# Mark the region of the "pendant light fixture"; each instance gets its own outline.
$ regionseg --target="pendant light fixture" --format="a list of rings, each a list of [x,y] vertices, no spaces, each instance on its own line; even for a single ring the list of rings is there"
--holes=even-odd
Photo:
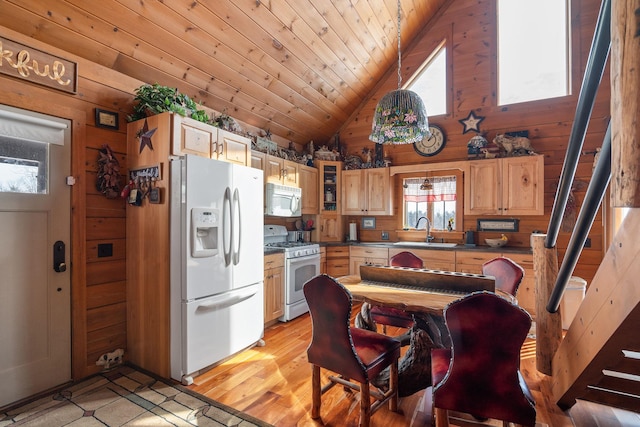
[[[408,144],[421,141],[429,136],[427,113],[423,102],[418,94],[409,90],[401,89],[401,30],[400,26],[401,20],[401,4],[398,0],[398,78],[398,89],[388,93],[381,98],[375,110],[372,126],[372,130],[369,139],[379,144]]]
[[[419,189],[425,191],[429,191],[433,190],[433,185],[429,179],[427,176],[421,185]]]

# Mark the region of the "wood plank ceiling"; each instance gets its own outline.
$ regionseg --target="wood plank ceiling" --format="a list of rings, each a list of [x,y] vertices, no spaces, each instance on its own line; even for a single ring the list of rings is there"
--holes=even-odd
[[[0,0],[0,25],[4,26],[145,82],[173,86],[216,111],[225,112],[236,119],[294,142],[304,144],[311,140],[321,143],[329,140],[358,109],[387,73],[395,73],[397,62],[397,0],[79,0]],[[401,0],[402,13],[401,36],[403,51],[438,11],[446,0]]]

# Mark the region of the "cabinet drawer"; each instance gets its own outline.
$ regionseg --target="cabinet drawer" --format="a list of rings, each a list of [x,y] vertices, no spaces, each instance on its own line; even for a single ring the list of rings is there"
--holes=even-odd
[[[497,252],[460,251],[459,251],[456,254],[456,271],[460,272],[478,274],[482,274],[482,264],[485,262],[494,258],[502,256],[502,254]]]
[[[353,257],[376,258],[382,258],[387,259],[389,254],[389,249],[381,247],[359,246],[350,246],[350,256]]]
[[[502,256],[502,253],[494,252],[463,251],[458,251],[456,254],[456,259],[457,263],[481,265],[485,262],[494,258]]]
[[[348,258],[349,256],[349,246],[328,246],[326,250],[326,255],[328,259],[331,258],[341,258],[343,257]]]
[[[264,269],[266,270],[272,268],[283,267],[284,265],[284,255],[280,253],[266,255],[264,255]]]
[[[533,276],[533,254],[522,254],[508,253],[504,253],[503,256],[512,260],[526,270],[530,270]]]
[[[345,276],[349,274],[349,262],[348,257],[344,259],[327,259],[327,274],[333,277]]]
[[[389,259],[401,252],[407,251],[412,253],[422,259],[424,268],[433,270],[454,271],[456,270],[456,251],[439,250],[406,248],[391,248],[389,251]]]

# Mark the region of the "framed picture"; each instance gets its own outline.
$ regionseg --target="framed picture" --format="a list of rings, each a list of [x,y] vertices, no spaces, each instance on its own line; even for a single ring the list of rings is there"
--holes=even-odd
[[[376,225],[376,218],[374,217],[363,217],[362,220],[362,224],[361,228],[364,229],[375,229]]]
[[[117,130],[119,129],[118,113],[100,109],[96,108],[95,111],[95,123],[97,127],[108,128],[108,129]]]

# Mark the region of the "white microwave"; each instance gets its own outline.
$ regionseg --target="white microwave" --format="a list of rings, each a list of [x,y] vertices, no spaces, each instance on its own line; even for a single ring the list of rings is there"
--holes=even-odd
[[[271,183],[267,183],[265,187],[265,215],[284,217],[292,217],[301,216],[301,189],[299,188],[287,186]]]

